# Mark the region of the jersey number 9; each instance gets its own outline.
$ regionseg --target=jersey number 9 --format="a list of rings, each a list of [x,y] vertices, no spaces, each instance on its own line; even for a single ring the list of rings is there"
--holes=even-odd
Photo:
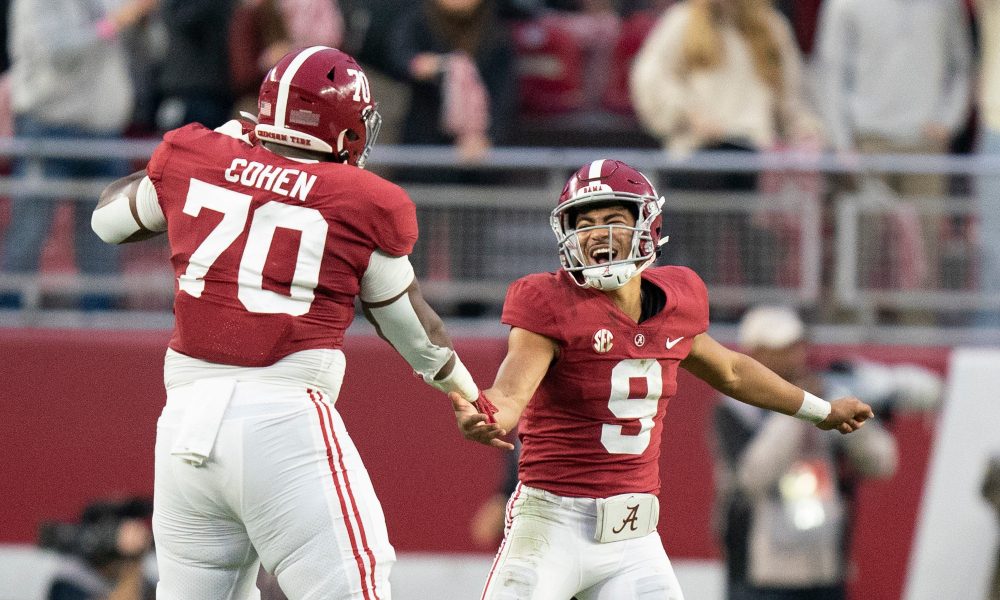
[[[642,454],[649,445],[655,416],[663,389],[662,368],[656,359],[625,359],[615,365],[611,374],[611,390],[608,407],[614,416],[620,419],[637,419],[640,426],[639,433],[632,435],[623,434],[623,425],[602,424],[601,443],[610,454]],[[630,398],[631,379],[644,379],[646,384],[646,394],[641,398]]]

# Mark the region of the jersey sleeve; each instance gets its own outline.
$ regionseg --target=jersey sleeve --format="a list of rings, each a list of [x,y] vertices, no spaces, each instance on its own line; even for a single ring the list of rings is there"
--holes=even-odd
[[[687,291],[683,296],[686,301],[685,313],[689,315],[698,334],[707,332],[709,324],[709,304],[707,287],[704,282],[696,272],[686,267],[677,267],[684,275],[683,281]]]
[[[173,132],[168,132],[161,143],[157,145],[147,165],[146,170],[147,174],[154,183],[161,181],[167,160],[171,150],[171,144],[168,138]]]
[[[555,340],[560,339],[562,328],[559,322],[559,314],[551,308],[552,291],[547,293],[537,276],[529,276],[517,280],[509,286],[505,300],[501,319],[502,323],[514,327],[518,327]]]
[[[390,256],[403,256],[411,254],[418,237],[418,231],[415,206],[404,191],[397,186],[385,186],[385,196],[374,203],[374,212],[372,223],[372,230],[373,240],[378,248]]]
[[[177,142],[178,138],[182,139],[193,130],[202,126],[196,123],[192,123],[183,127],[172,130],[164,134],[162,142],[156,147],[147,165],[146,171],[156,191],[159,204],[163,208],[163,202],[166,197],[161,187],[167,162]]]

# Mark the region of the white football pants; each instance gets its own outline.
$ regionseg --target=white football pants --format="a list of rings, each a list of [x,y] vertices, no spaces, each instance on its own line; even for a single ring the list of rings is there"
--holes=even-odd
[[[171,389],[157,427],[153,527],[160,580],[157,589],[157,600],[238,600],[260,598],[255,584],[259,563],[275,575],[289,600],[386,600],[390,599],[389,571],[396,557],[388,539],[383,512],[360,457],[330,399],[322,392],[295,385],[238,381],[220,424],[210,458],[198,467],[170,453],[191,399],[190,384]]]
[[[635,539],[600,544],[594,539],[597,511],[595,499],[564,497],[519,484],[507,505],[505,535],[485,585],[482,600],[568,600],[574,596],[579,600],[683,600],[682,592],[657,532]]]

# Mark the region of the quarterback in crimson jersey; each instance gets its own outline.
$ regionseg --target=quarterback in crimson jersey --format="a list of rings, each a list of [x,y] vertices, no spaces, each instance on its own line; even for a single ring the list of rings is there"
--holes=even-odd
[[[354,59],[337,49],[315,46],[282,57],[261,83],[257,120],[251,127],[234,120],[213,132],[195,123],[167,133],[144,170],[107,187],[92,217],[92,227],[107,243],[135,242],[166,231],[176,277],[175,328],[165,359],[166,404],[157,425],[153,528],[157,551],[159,600],[259,598],[255,585],[260,564],[275,576],[289,600],[390,600],[389,572],[395,558],[380,505],[360,457],[335,407],[344,372],[343,336],[353,317],[356,297],[379,332],[430,386],[475,401],[479,391],[454,351],[440,319],[423,300],[408,257],[417,238],[415,208],[402,189],[362,169],[381,122],[366,77]]]
[[[693,339],[708,328],[708,307],[705,286],[695,273],[684,267],[658,267],[643,273],[643,285],[658,287],[667,305],[648,319],[638,324],[619,311],[607,294],[593,293],[574,284],[566,272],[527,276],[511,286],[504,306],[503,323],[554,339],[560,349],[560,358],[548,370],[523,414],[519,429],[522,445],[519,479],[523,483],[565,496],[584,497],[606,497],[628,492],[659,493],[659,451],[663,419],[669,399],[676,393],[676,368],[691,348]],[[617,460],[607,460],[609,454],[617,455]],[[552,310],[561,305],[566,310]]]
[[[568,181],[551,218],[563,267],[559,272],[526,276],[510,286],[501,319],[511,327],[507,352],[492,387],[482,392],[474,405],[451,393],[459,428],[467,439],[506,449],[513,446],[501,438],[517,424],[521,445],[518,486],[507,505],[505,535],[484,588],[483,599],[556,600],[639,600],[645,598],[683,599],[682,593],[657,533],[660,437],[668,401],[676,392],[678,367],[685,368],[720,391],[744,402],[808,420],[822,429],[850,433],[872,416],[870,407],[852,396],[828,402],[793,386],[748,356],[727,349],[708,336],[708,299],[703,281],[687,267],[651,267],[665,238],[661,234],[663,200],[642,173],[617,160],[598,160],[579,169]]]

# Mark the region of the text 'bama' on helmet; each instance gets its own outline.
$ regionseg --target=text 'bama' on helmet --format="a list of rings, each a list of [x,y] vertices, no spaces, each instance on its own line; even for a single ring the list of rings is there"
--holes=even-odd
[[[259,91],[256,136],[261,140],[314,151],[333,154],[336,160],[363,168],[381,125],[381,118],[377,111],[365,73],[351,56],[339,50],[323,46],[315,46],[286,54],[266,75]]]
[[[617,160],[603,159],[594,161],[576,171],[567,182],[550,217],[550,224],[558,240],[561,264],[579,285],[607,290],[618,289],[656,260],[660,246],[669,240],[661,235],[663,197],[659,196],[646,176],[629,165]],[[631,242],[628,254],[624,256],[613,256],[609,247],[609,260],[595,266],[584,254],[579,234],[598,229],[606,230],[610,246],[614,230],[626,229],[631,232]],[[629,209],[635,220],[634,226],[616,225],[598,225],[576,229],[576,217],[580,212],[609,205],[622,205]]]

